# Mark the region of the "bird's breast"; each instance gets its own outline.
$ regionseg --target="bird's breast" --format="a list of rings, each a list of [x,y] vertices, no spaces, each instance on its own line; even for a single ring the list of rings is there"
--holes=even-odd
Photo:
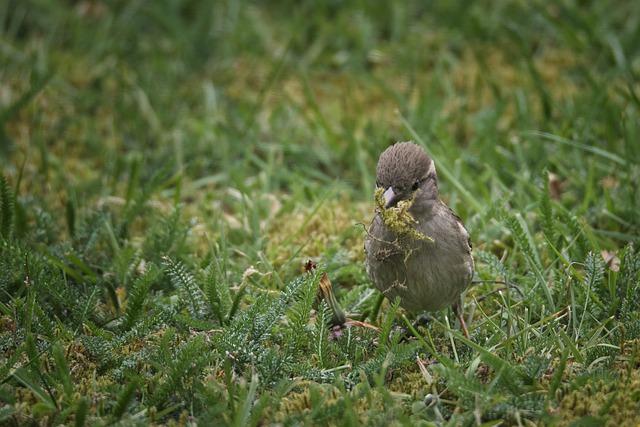
[[[417,227],[420,232],[432,238],[433,242],[424,240],[406,239],[394,235],[382,222],[379,218],[374,219],[365,243],[367,262],[367,270],[376,287],[392,300],[396,297],[400,297],[402,306],[411,311],[437,311],[454,303],[460,294],[470,283],[473,272],[473,263],[469,250],[465,250],[467,236],[452,228],[457,222],[452,223],[450,218],[435,216],[418,222]]]

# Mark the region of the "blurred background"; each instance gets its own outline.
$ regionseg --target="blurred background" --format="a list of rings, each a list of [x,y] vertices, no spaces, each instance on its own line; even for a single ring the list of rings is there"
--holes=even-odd
[[[640,7],[637,2],[446,1],[381,3],[328,1],[274,2],[225,1],[211,2],[164,0],[160,1],[4,1],[0,7],[2,30],[0,81],[0,124],[4,175],[27,196],[21,228],[25,233],[29,223],[51,221],[46,235],[52,242],[74,233],[74,222],[96,209],[113,209],[113,222],[138,194],[166,213],[177,203],[202,238],[195,247],[202,254],[221,231],[221,224],[230,230],[230,238],[252,262],[296,265],[304,256],[321,256],[328,241],[353,248],[350,260],[357,260],[363,228],[356,223],[369,221],[377,155],[392,142],[411,139],[424,145],[437,161],[443,197],[468,223],[475,241],[482,245],[503,238],[498,226],[490,223],[500,205],[530,216],[543,188],[581,224],[594,227],[587,235],[605,239],[603,245],[613,247],[638,239],[638,180]],[[145,230],[143,208],[137,208],[115,226],[123,240]],[[285,249],[297,238],[297,249]]]
[[[599,181],[618,165],[610,158],[638,158],[638,122],[639,16],[636,2],[497,2],[473,1],[389,2],[232,2],[162,1],[4,1],[1,7],[2,36],[0,94],[3,157],[11,159],[8,172],[14,175],[24,162],[24,186],[71,192],[76,200],[116,194],[132,162],[141,162],[140,182],[161,171],[196,181],[193,192],[234,188],[243,193],[286,193],[304,201],[335,187],[357,200],[370,199],[377,154],[393,141],[415,139],[419,135],[431,153],[463,183],[476,201],[490,202],[507,192],[517,198],[545,169],[554,173],[572,203],[580,203],[584,211],[607,202],[604,196],[621,185],[611,178],[587,194],[584,182]],[[635,218],[613,206],[606,207],[622,219],[632,222]],[[457,208],[466,216],[480,207],[465,202]],[[445,179],[444,194],[458,194]],[[611,221],[594,213],[590,221]]]

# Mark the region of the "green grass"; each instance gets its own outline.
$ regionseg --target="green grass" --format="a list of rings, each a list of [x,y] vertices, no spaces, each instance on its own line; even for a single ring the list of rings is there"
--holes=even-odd
[[[149,424],[302,425],[637,425],[640,421],[640,143],[640,2],[449,1],[372,4],[368,2],[110,1],[59,2],[10,0],[0,4],[0,159],[0,425],[145,425]],[[465,221],[473,240],[477,280],[514,282],[521,293],[487,282],[471,287],[465,300],[471,339],[462,336],[449,311],[436,313],[432,322],[405,341],[398,329],[411,315],[387,300],[376,312],[377,297],[363,268],[363,227],[372,217],[375,162],[379,153],[393,141],[410,139],[422,144],[437,161],[442,196]],[[327,305],[315,301],[320,273],[328,273],[339,301],[351,317],[365,319],[380,329],[356,327],[331,332]],[[316,273],[302,274],[302,265],[310,258],[320,263]]]

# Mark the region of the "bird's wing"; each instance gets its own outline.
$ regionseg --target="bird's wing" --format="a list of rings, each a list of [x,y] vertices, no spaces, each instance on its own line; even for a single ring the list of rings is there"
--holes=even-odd
[[[466,234],[467,238],[467,244],[469,248],[469,253],[470,253],[473,247],[469,232],[468,231],[464,225],[464,223],[462,219],[448,206],[443,202],[441,200],[441,203],[455,219],[460,227],[463,229]]]

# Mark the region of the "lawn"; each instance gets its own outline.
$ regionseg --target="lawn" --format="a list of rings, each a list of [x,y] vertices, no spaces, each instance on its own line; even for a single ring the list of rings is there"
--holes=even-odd
[[[0,425],[479,425],[640,426],[640,1],[466,1],[394,2],[286,1],[86,0],[82,1],[4,0],[0,10]],[[436,161],[442,198],[462,217],[472,236],[476,283],[466,292],[464,311],[471,336],[465,338],[450,310],[433,313],[428,323],[413,327],[414,314],[378,296],[364,270],[364,231],[374,213],[375,166],[379,154],[395,140],[421,143]],[[354,323],[334,329],[328,304],[317,296],[323,272],[327,274],[338,302]],[[318,264],[316,270],[304,272],[308,259]]]

